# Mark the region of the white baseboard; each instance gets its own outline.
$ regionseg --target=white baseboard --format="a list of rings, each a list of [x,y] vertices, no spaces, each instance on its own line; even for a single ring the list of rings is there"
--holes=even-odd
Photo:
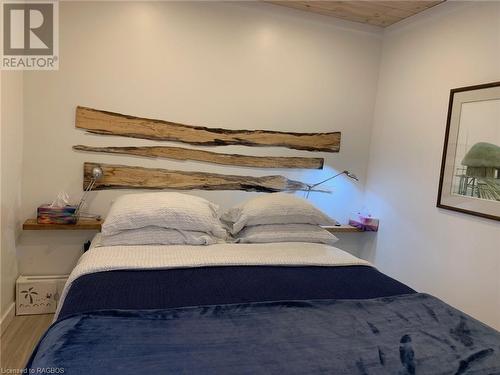
[[[0,334],[3,334],[4,332],[12,321],[15,315],[15,304],[13,301],[1,318],[0,323]]]

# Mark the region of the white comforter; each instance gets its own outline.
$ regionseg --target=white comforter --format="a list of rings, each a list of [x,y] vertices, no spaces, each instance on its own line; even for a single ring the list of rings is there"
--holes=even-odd
[[[80,259],[77,265],[71,273],[64,288],[55,317],[56,320],[66,296],[74,281],[81,276],[92,273],[105,271],[127,269],[162,269],[216,266],[248,265],[291,266],[332,266],[371,265],[366,261],[358,258],[344,251],[334,247],[322,244],[293,242],[258,244],[245,244],[223,243],[205,246],[178,245],[174,246],[159,245],[137,246],[117,246],[101,247],[99,235],[93,241],[91,248]]]

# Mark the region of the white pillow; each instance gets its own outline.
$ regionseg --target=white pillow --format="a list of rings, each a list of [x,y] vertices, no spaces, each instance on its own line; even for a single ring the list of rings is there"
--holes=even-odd
[[[305,224],[272,224],[268,225],[264,225],[248,226],[239,232],[235,242],[240,243],[262,243],[285,242],[297,242],[320,243],[329,245],[333,245],[339,239],[326,230],[317,225]]]
[[[125,230],[142,228],[149,226],[157,226],[163,228],[206,232],[222,238],[226,236],[226,232],[219,219],[218,206],[202,198],[185,194],[169,192],[159,192],[155,193],[129,194],[120,196],[112,206],[102,226],[102,234],[107,235],[113,235]]]
[[[222,215],[222,219],[227,222],[233,224],[231,232],[233,235],[237,233],[246,226],[269,224],[300,224],[327,225],[335,225],[335,221],[319,210],[306,200],[290,194],[280,193],[273,193],[257,197],[230,209]]]
[[[145,228],[126,230],[114,235],[101,235],[101,246],[135,245],[208,245],[216,243],[217,239],[209,234],[204,232],[192,231],[185,231],[174,229],[167,229],[153,226],[143,227]]]

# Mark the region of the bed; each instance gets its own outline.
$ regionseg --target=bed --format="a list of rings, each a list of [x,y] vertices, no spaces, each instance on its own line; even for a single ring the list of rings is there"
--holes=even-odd
[[[261,244],[218,243],[206,246],[101,246],[98,234],[90,249],[83,255],[66,284],[55,320],[34,351],[27,365],[28,372],[50,369],[68,374],[278,374],[500,374],[500,333],[430,295],[419,293],[380,272],[368,263],[332,246],[315,243],[288,242]]]

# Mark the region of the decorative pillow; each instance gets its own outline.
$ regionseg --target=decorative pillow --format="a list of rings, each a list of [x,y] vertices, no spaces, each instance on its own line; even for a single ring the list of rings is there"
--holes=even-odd
[[[134,245],[208,245],[216,243],[217,239],[209,234],[204,232],[192,231],[185,231],[174,229],[167,229],[153,226],[145,227],[145,228],[126,230],[114,235],[101,235],[101,246]]]
[[[112,206],[102,226],[102,234],[107,235],[113,235],[125,230],[141,228],[151,226],[157,226],[163,228],[206,232],[222,238],[226,236],[226,232],[219,219],[218,206],[202,198],[185,194],[169,192],[159,192],[155,193],[129,194],[119,197]]]
[[[319,210],[306,200],[290,194],[280,193],[271,193],[250,200],[228,210],[222,217],[223,220],[233,224],[231,233],[236,234],[246,226],[269,224],[300,224],[327,225],[334,225],[335,221]]]
[[[235,242],[240,243],[262,243],[285,242],[297,242],[320,243],[331,245],[338,241],[338,238],[326,230],[317,225],[305,224],[272,224],[268,225],[264,225],[248,226],[238,233],[237,238],[235,238]]]

